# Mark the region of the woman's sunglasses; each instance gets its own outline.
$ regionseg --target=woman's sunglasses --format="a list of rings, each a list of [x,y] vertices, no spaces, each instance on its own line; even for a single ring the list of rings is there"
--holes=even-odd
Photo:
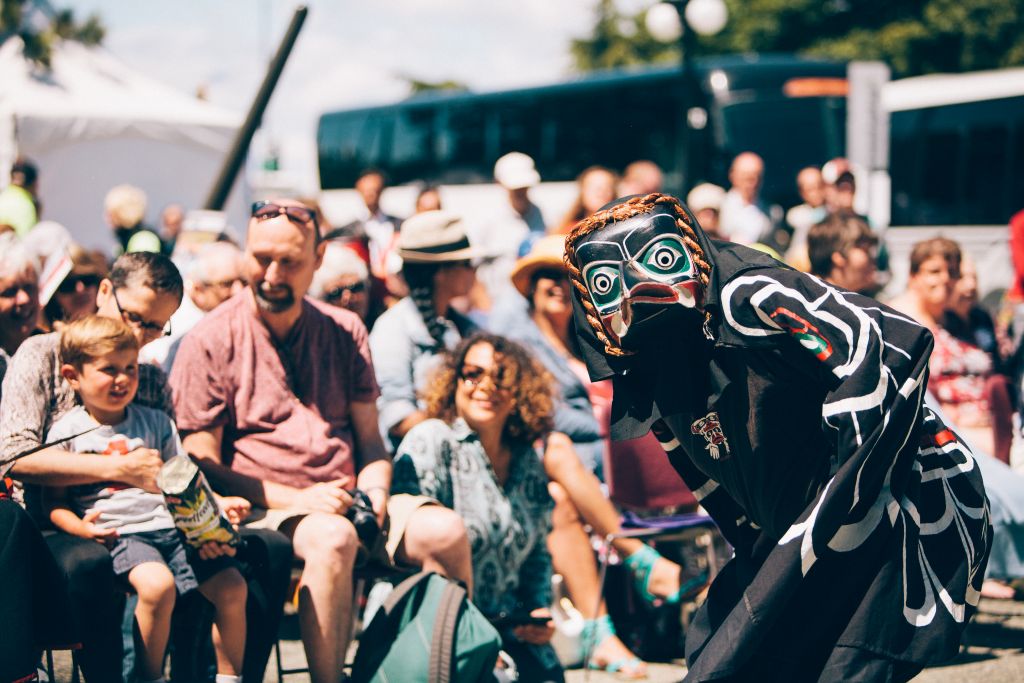
[[[280,215],[284,215],[294,222],[296,222],[303,226],[307,223],[312,223],[315,229],[317,226],[316,212],[304,206],[284,206],[268,201],[258,201],[252,204],[251,216],[259,221],[271,219]]]
[[[497,391],[509,391],[510,389],[505,380],[505,373],[503,368],[494,368],[489,372],[480,367],[467,365],[462,368],[459,374],[460,380],[470,387],[474,388],[480,385],[486,378],[490,379],[492,384]]]
[[[367,286],[365,281],[361,281],[352,284],[339,286],[327,291],[324,295],[325,300],[329,302],[334,302],[340,300],[346,291],[352,295],[359,294],[365,292]]]
[[[86,275],[70,275],[65,278],[57,288],[57,292],[64,294],[70,294],[76,292],[79,284],[85,289],[97,287],[102,279],[97,275],[88,274]]]

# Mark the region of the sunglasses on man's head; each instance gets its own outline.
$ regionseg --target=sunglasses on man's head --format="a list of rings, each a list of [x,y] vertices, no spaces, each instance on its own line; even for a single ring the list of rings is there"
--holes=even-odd
[[[65,278],[57,288],[57,292],[64,294],[69,294],[77,291],[77,287],[80,283],[84,289],[98,287],[101,279],[98,275],[90,274],[84,275],[70,275]]]
[[[360,281],[349,285],[342,285],[327,291],[324,295],[325,300],[329,302],[333,302],[341,299],[346,291],[353,295],[363,293],[366,289],[366,281]]]
[[[252,209],[251,216],[260,221],[274,218],[280,215],[284,215],[294,222],[304,225],[311,222],[316,229],[317,225],[316,214],[313,210],[303,206],[285,206],[269,201],[258,201],[252,204]]]

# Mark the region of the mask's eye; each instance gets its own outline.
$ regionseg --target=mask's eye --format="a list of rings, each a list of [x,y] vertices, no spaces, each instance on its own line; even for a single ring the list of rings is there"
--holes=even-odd
[[[685,248],[676,239],[666,238],[653,243],[644,252],[638,260],[640,264],[654,275],[669,276],[684,274],[691,269],[691,263],[689,255]]]
[[[596,305],[600,308],[616,303],[621,297],[621,283],[618,268],[611,266],[599,266],[590,271],[587,275],[587,284]]]

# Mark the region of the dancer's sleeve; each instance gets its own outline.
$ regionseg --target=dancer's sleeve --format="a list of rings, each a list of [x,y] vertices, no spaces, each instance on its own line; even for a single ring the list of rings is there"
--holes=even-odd
[[[794,271],[779,269],[742,275],[727,283],[722,292],[722,312],[726,323],[735,332],[752,340],[778,336],[780,345],[793,345],[803,351],[794,355],[804,371],[817,378],[829,389],[822,406],[822,428],[833,445],[831,476],[816,504],[805,512],[783,540],[795,539],[811,527],[816,550],[827,544],[834,550],[847,550],[859,546],[880,520],[886,503],[902,493],[889,488],[901,485],[915,460],[918,444],[914,442],[927,376],[927,364],[933,341],[930,332],[910,319],[866,297],[835,288],[814,277]]]

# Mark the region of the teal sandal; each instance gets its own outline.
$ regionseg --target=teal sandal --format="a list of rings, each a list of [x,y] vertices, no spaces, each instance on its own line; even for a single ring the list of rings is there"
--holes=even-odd
[[[645,664],[640,658],[633,656],[611,661],[603,665],[598,664],[593,661],[593,654],[599,644],[604,642],[608,638],[617,635],[610,615],[606,614],[596,619],[585,621],[581,635],[582,642],[586,656],[586,665],[589,670],[602,670],[630,680],[639,680],[648,678]]]
[[[663,598],[655,595],[649,590],[648,586],[653,569],[658,560],[663,558],[652,546],[644,544],[640,549],[625,558],[624,564],[630,572],[636,589],[647,602],[655,606],[666,603],[671,605],[678,604],[684,600],[698,593],[708,582],[709,575],[706,570],[699,573],[687,579],[685,568],[680,573],[680,587],[673,595]]]

